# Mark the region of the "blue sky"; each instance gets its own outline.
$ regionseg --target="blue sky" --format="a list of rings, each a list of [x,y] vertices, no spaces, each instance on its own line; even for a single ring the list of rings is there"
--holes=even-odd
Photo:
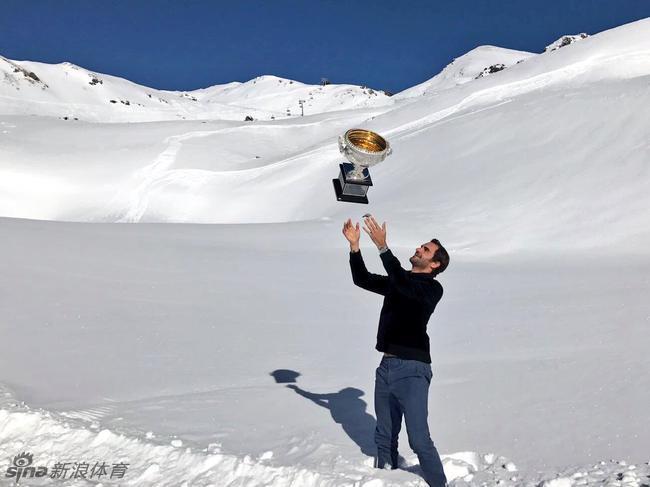
[[[262,1],[76,0],[3,0],[0,4],[0,55],[13,59],[54,63],[69,61],[89,69],[126,78],[138,83],[161,89],[188,90],[234,81],[245,81],[264,73],[316,84],[325,76],[334,83],[352,83],[397,92],[430,78],[453,59],[479,45],[489,44],[515,49],[538,52],[561,35],[585,32],[591,34],[619,25],[650,16],[650,0],[548,0],[537,2],[502,0],[410,1],[302,1],[286,0]]]

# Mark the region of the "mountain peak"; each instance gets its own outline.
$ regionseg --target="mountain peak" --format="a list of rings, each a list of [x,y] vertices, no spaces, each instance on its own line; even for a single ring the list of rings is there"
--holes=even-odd
[[[561,37],[552,43],[545,47],[545,52],[551,52],[586,38],[590,36],[585,33],[581,33],[574,35],[565,35]]]
[[[477,78],[499,71],[535,55],[534,53],[509,49],[491,45],[481,45],[454,59],[438,74],[425,82],[408,89],[395,96],[399,98],[406,98],[431,94],[469,82]]]

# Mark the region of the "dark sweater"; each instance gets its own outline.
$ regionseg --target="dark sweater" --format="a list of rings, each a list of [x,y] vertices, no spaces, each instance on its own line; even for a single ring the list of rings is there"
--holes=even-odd
[[[388,275],[384,276],[368,272],[360,252],[350,252],[350,264],[354,284],[362,288],[385,296],[380,315],[376,347],[378,351],[390,353],[404,359],[413,359],[431,364],[429,337],[426,331],[428,321],[443,293],[442,285],[430,274],[420,273],[413,273],[402,268],[399,261],[389,249],[379,255]]]

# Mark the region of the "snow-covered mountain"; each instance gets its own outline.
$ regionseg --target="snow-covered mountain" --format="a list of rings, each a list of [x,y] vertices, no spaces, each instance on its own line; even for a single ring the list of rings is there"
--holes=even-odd
[[[546,46],[544,52],[554,51],[563,47],[565,47],[575,42],[579,41],[588,37],[587,33],[581,33],[574,35],[565,35],[561,37],[552,43]]]
[[[391,99],[382,91],[351,85],[310,85],[273,76],[262,76],[244,83],[235,82],[187,92],[158,90],[139,85],[124,79],[91,71],[67,62],[56,64],[10,60],[0,56],[0,114],[36,115],[95,122],[130,122],[207,119],[244,121],[246,117],[264,120],[293,117],[304,114],[315,114],[337,110],[345,110],[392,104]]]
[[[353,206],[336,202],[330,180],[337,175],[340,159],[335,138],[349,127],[364,126],[386,135],[395,149],[394,155],[371,171],[376,185],[370,190],[371,207],[391,218],[402,219],[406,207],[434,215],[454,242],[465,249],[503,249],[534,245],[605,245],[620,240],[630,245],[646,234],[645,213],[637,211],[649,202],[643,173],[647,154],[648,127],[646,111],[637,110],[648,97],[645,80],[650,73],[648,19],[597,34],[556,50],[536,55],[486,46],[459,57],[430,81],[391,98],[359,87],[311,86],[271,77],[213,87],[189,93],[156,92],[150,100],[146,89],[125,81],[67,65],[4,62],[12,77],[1,86],[19,98],[2,98],[0,113],[20,112],[22,116],[3,116],[0,151],[0,214],[19,217],[89,221],[158,221],[220,223],[295,221],[345,215]],[[162,124],[100,123],[29,116],[35,108],[50,115],[53,104],[36,100],[37,96],[58,98],[56,109],[95,111],[98,102],[105,104],[100,118],[126,116],[132,108],[146,119],[168,116],[180,106],[195,119]],[[269,114],[310,95],[319,113],[294,116],[244,122],[241,115],[254,109]],[[223,113],[223,107],[238,111],[237,121],[208,118],[209,113]],[[616,204],[603,196],[603,188],[613,181],[619,181]],[[123,99],[127,93],[131,105],[105,103],[107,99]],[[421,181],[445,179],[434,191]],[[497,63],[508,67],[490,74],[480,75]]]
[[[522,62],[536,54],[527,52],[508,49],[492,46],[480,46],[453,60],[439,74],[424,82],[401,92],[394,97],[398,99],[432,94],[461,85],[476,79],[499,71],[519,62]]]
[[[403,430],[400,439],[401,469],[383,472],[372,469],[372,386],[379,355],[373,350],[380,299],[352,285],[342,221],[369,212],[388,223],[388,242],[405,267],[415,246],[435,236],[452,252],[450,268],[438,278],[446,291],[429,324],[434,375],[430,398],[430,426],[452,486],[483,485],[524,486],[618,485],[640,487],[648,483],[650,356],[647,352],[650,218],[650,18],[572,41],[538,55],[483,45],[458,58],[432,79],[392,97],[360,87],[306,85],[268,76],[184,93],[158,91],[74,66],[0,60],[0,317],[0,334],[0,460],[0,473],[19,452],[31,450],[36,465],[61,461],[127,461],[129,485],[381,487],[423,485]],[[337,135],[358,126],[381,132],[391,143],[395,153],[372,170],[369,206],[336,202],[331,181],[338,173]],[[362,250],[370,271],[384,273],[375,250],[362,233]],[[293,390],[273,377],[281,370],[294,372]],[[300,100],[305,99],[305,117],[297,116]]]

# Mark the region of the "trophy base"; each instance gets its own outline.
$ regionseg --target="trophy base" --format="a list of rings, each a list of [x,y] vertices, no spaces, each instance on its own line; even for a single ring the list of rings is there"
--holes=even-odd
[[[339,201],[349,202],[354,203],[368,204],[369,202],[367,196],[363,196],[353,195],[344,194],[342,189],[341,184],[338,178],[332,180],[337,199]]]
[[[333,184],[338,201],[343,201],[347,202],[368,204],[368,200],[366,195],[369,187],[373,185],[368,169],[365,167],[361,173],[361,178],[355,177],[357,174],[355,166],[349,163],[343,163],[338,165],[340,169],[339,178],[333,180]]]

